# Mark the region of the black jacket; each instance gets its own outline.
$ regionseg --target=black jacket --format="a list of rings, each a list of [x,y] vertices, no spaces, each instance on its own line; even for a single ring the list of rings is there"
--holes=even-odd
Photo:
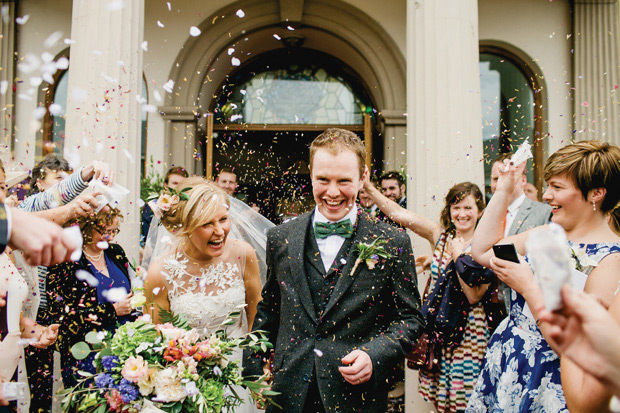
[[[340,272],[338,279],[321,315],[314,307],[304,263],[307,231],[312,231],[312,212],[269,230],[267,245],[267,281],[262,293],[263,300],[259,303],[253,329],[267,331],[275,348],[273,368],[273,390],[281,393],[276,399],[286,412],[301,412],[311,383],[315,379],[326,411],[385,411],[389,380],[424,328],[412,249],[409,237],[404,233],[363,213],[359,217],[359,222],[348,250],[341,249],[330,270]],[[369,355],[373,364],[373,373],[370,382],[354,386],[346,382],[338,370],[343,365],[340,359],[355,349],[361,349]],[[360,242],[369,243],[379,236],[389,241],[384,248],[392,257],[380,261],[372,270],[362,261],[354,275],[350,275],[358,254],[354,247]],[[246,352],[245,374],[262,374],[263,355]]]
[[[46,283],[47,296],[49,308],[50,322],[60,324],[58,340],[56,345],[61,354],[66,354],[75,343],[83,341],[86,334],[91,331],[100,331],[106,327],[115,325],[117,321],[116,311],[111,303],[99,303],[97,295],[97,289],[86,282],[76,278],[76,274],[79,269],[91,272],[86,258],[83,254],[79,262],[67,262],[49,268]],[[117,244],[111,244],[103,253],[118,266],[129,280],[128,268],[129,263],[123,249]]]

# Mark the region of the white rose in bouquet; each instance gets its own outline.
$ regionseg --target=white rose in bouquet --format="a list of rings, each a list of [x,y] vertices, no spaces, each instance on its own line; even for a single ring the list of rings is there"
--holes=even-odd
[[[159,400],[165,401],[167,402],[183,400],[186,396],[181,380],[175,368],[167,368],[158,372],[155,378],[155,394]]]

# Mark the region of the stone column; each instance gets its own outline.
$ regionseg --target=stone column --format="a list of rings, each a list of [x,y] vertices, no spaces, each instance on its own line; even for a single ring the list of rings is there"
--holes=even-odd
[[[0,147],[10,149],[12,148],[14,117],[14,95],[13,91],[15,71],[15,31],[16,3],[13,1],[0,1],[0,108]]]
[[[408,186],[408,207],[418,213],[438,222],[444,196],[450,187],[462,181],[471,181],[483,187],[483,157],[479,67],[478,8],[476,0],[407,0],[407,172],[413,177]],[[433,410],[432,406],[425,404],[418,394],[417,372],[407,369],[406,378],[406,408],[408,413]],[[414,235],[413,240],[416,254],[431,252],[427,241]],[[424,288],[426,277],[420,276],[418,280],[420,289]]]
[[[384,161],[383,170],[388,171],[395,170],[400,171],[401,167],[405,166],[407,162],[406,153],[406,130],[407,120],[406,115],[402,110],[388,109],[381,110],[381,118],[383,125],[383,155]]]
[[[575,140],[599,139],[620,145],[620,96],[617,88],[620,83],[619,64],[619,37],[618,24],[619,16],[617,0],[575,0],[574,9],[574,88]]]
[[[116,175],[116,182],[131,191],[120,206],[124,218],[118,240],[129,256],[137,258],[140,216],[138,204],[140,185],[141,121],[141,106],[136,96],[141,96],[142,80],[142,48],[144,21],[144,0],[126,0],[122,2],[111,2],[107,0],[73,0],[71,37],[73,41],[70,52],[70,70],[66,124],[65,157],[74,158],[76,149],[82,166],[94,160],[102,160],[108,163]]]

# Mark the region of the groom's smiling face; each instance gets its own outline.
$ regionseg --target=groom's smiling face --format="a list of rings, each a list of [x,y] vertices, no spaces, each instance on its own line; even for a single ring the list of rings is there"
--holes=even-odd
[[[344,218],[354,205],[359,191],[363,185],[363,181],[359,174],[359,162],[355,153],[347,149],[340,149],[336,155],[324,148],[318,148],[313,157],[311,175],[314,199],[321,213],[329,220],[335,222]]]

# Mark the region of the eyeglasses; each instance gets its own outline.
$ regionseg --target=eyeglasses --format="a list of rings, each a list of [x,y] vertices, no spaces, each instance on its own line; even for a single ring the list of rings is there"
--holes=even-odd
[[[94,229],[102,235],[112,237],[116,236],[120,231],[121,230],[117,228],[115,229],[107,230],[103,231],[99,229]]]

